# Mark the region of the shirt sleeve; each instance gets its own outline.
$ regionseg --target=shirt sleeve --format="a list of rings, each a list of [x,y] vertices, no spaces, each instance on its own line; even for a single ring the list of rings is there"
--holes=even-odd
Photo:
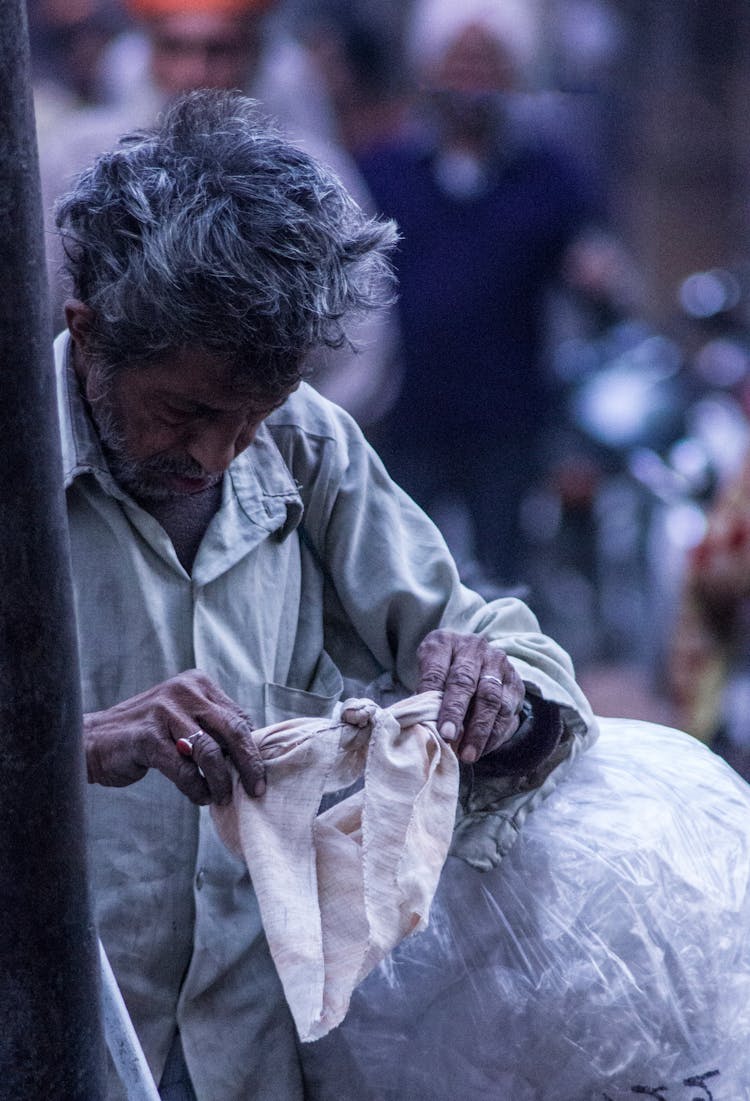
[[[429,631],[439,628],[478,634],[505,651],[525,682],[528,696],[554,705],[560,736],[550,742],[542,763],[521,752],[511,776],[482,767],[463,780],[458,835],[469,838],[482,823],[481,853],[469,854],[477,865],[495,863],[508,848],[526,813],[552,790],[565,767],[596,738],[596,726],[589,706],[575,680],[572,664],[564,650],[541,632],[533,612],[520,600],[510,597],[488,602],[462,584],[444,540],[429,518],[389,477],[383,465],[352,420],[335,409],[326,446],[316,450],[316,469],[294,473],[302,487],[306,530],[335,595],[340,617],[368,650],[381,670],[413,693],[417,686],[416,648]]]

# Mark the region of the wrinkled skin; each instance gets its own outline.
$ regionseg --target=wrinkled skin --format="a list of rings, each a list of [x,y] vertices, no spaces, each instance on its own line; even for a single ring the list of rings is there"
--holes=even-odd
[[[87,714],[84,718],[84,741],[89,782],[116,787],[127,786],[142,778],[150,768],[157,768],[195,804],[226,803],[231,799],[232,782],[227,760],[234,764],[248,795],[260,795],[265,789],[265,769],[252,735],[253,726],[248,716],[203,673],[191,669],[104,711]],[[177,751],[176,742],[181,738],[189,738],[199,729],[201,733],[192,742],[192,758],[186,758]]]
[[[229,762],[236,767],[248,796],[258,796],[265,791],[265,768],[252,736],[253,722],[227,695],[199,670],[186,671],[106,710],[84,716],[84,739],[89,782],[118,788],[139,781],[151,767],[160,771],[195,804],[226,803],[231,799],[232,785]],[[437,725],[464,762],[471,762],[503,745],[517,729],[525,686],[502,650],[492,649],[484,639],[438,629],[427,636],[418,650],[420,675],[419,692],[434,689],[445,692]],[[190,737],[200,731],[192,741],[192,757],[186,758],[176,750],[177,740]]]
[[[462,761],[469,763],[499,748],[508,741],[519,726],[519,714],[525,698],[524,683],[503,651],[493,647],[482,637],[445,630],[436,630],[427,635],[418,649],[419,677],[419,691],[438,690],[444,693],[437,724],[442,737],[451,743]]]

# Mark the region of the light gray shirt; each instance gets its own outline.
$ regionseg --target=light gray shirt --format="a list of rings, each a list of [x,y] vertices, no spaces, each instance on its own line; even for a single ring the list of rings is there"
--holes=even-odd
[[[85,711],[101,710],[187,669],[198,667],[211,677],[261,725],[290,717],[328,715],[338,699],[391,679],[411,691],[417,686],[416,648],[427,632],[440,626],[483,635],[508,653],[530,690],[561,704],[564,721],[563,763],[538,786],[476,783],[462,801],[456,845],[475,864],[495,862],[509,846],[526,813],[552,788],[559,773],[595,735],[592,718],[565,653],[542,633],[527,606],[512,598],[487,603],[461,585],[443,539],[422,511],[396,487],[350,417],[303,384],[262,426],[253,444],[233,462],[224,478],[222,504],[205,533],[189,576],[160,524],[125,494],[111,478],[69,361],[68,334],[55,341],[59,402]],[[142,781],[122,789],[90,787],[89,817],[92,878],[98,928],[157,1081],[176,1025],[180,1027],[187,1063],[201,1101],[294,1101],[303,1095],[294,1030],[269,956],[247,870],[219,841],[206,808],[198,809],[161,775],[151,771]],[[123,1097],[114,1080],[107,1098]]]

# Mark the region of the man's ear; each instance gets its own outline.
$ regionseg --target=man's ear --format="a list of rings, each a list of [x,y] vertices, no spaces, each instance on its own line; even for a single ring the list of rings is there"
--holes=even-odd
[[[81,351],[85,350],[93,318],[93,312],[89,306],[77,299],[68,299],[64,304],[64,310],[67,326],[72,339]]]

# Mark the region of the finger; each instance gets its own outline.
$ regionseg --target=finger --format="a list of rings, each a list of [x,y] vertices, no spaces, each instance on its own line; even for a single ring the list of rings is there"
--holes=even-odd
[[[518,728],[520,721],[520,715],[526,693],[525,686],[519,674],[508,659],[506,655],[502,654],[500,667],[502,671],[501,677],[503,685],[502,697],[491,733],[484,747],[483,753],[492,752],[499,748],[511,738]]]
[[[232,798],[232,778],[227,762],[220,746],[214,738],[204,731],[199,729],[194,731],[190,738],[191,748],[190,760],[210,793],[210,802],[225,806]]]
[[[188,762],[181,760],[171,774],[165,769],[160,769],[190,801],[199,806],[209,805],[215,801],[205,780],[196,767]]]
[[[213,801],[208,785],[193,761],[184,757],[179,753],[171,736],[156,736],[148,742],[148,767],[157,769],[196,805],[206,805]]]
[[[520,709],[511,713],[503,713],[499,714],[481,755],[493,752],[507,743],[517,731],[520,724]]]
[[[464,733],[458,750],[460,758],[466,763],[472,763],[482,756],[499,722],[504,723],[501,717],[506,693],[502,679],[493,673],[482,672],[478,678],[476,688],[464,726]]]
[[[449,669],[446,675],[442,701],[437,722],[440,733],[448,741],[460,739],[470,706],[476,694],[479,676],[483,668],[486,643],[475,635],[458,639],[453,648],[453,654]]]
[[[265,767],[253,736],[253,725],[250,719],[224,691],[201,671],[191,671],[190,680],[196,683],[204,706],[193,711],[196,721],[205,732],[209,733],[232,762],[237,770],[247,795],[256,796],[262,795],[266,788]]]
[[[417,649],[418,678],[418,693],[433,690],[443,692],[447,676],[453,656],[454,634],[443,630],[437,630],[428,634]]]
[[[234,705],[227,707],[215,706],[201,717],[201,724],[227,754],[236,768],[245,791],[251,796],[261,796],[266,788],[265,767],[253,735],[253,727],[249,718]]]

